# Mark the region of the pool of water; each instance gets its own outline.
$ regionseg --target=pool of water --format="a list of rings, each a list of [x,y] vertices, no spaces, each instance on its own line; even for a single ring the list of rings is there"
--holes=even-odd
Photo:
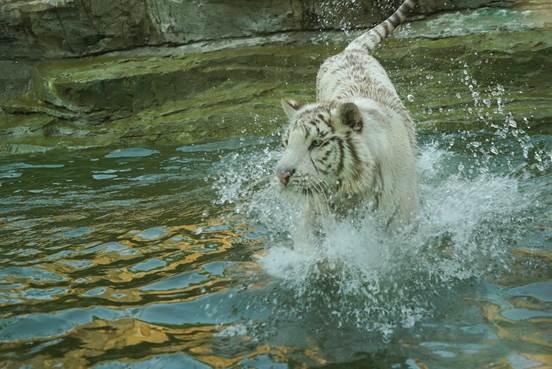
[[[421,131],[419,135],[418,169],[420,180],[421,212],[416,226],[404,235],[387,236],[370,217],[344,220],[329,226],[321,246],[305,245],[296,235],[297,212],[270,185],[272,167],[280,152],[277,137],[251,137],[183,147],[136,147],[0,157],[0,368],[408,368],[543,368],[552,362],[550,332],[552,317],[551,137],[490,128],[486,130],[448,134]]]

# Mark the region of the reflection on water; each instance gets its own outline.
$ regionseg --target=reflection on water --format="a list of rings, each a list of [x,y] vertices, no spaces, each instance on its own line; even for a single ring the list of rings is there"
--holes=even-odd
[[[484,172],[469,170],[482,167],[470,150],[453,142],[485,142],[485,132],[480,135],[440,137],[422,134],[419,157],[423,206],[419,229],[403,240],[388,241],[368,224],[340,224],[320,250],[301,250],[289,236],[294,212],[276,197],[268,184],[272,162],[278,154],[273,141],[254,140],[228,141],[219,146],[202,145],[177,148],[133,149],[30,156],[0,161],[0,368],[84,367],[105,368],[216,368],[239,367],[274,368],[338,367],[347,368],[533,368],[550,363],[551,288],[550,168],[535,171],[523,156],[494,159]],[[531,143],[550,151],[552,143],[548,137],[532,137]],[[320,270],[320,258],[343,264]],[[504,140],[493,140],[495,147],[517,151]],[[441,249],[426,250],[431,240]]]

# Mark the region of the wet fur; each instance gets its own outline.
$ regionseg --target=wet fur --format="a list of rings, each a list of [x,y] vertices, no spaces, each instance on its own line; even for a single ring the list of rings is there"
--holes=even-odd
[[[406,0],[390,18],[356,39],[342,52],[326,60],[320,68],[317,78],[317,102],[303,105],[291,100],[283,100],[282,105],[289,119],[289,125],[283,136],[285,151],[276,171],[294,170],[288,184],[281,187],[283,191],[303,195],[308,201],[308,212],[320,215],[328,211],[343,212],[360,204],[369,205],[381,214],[386,224],[400,224],[409,222],[416,215],[417,193],[415,164],[416,144],[414,125],[385,70],[370,52],[402,22],[406,19],[406,12],[414,7],[414,0]]]

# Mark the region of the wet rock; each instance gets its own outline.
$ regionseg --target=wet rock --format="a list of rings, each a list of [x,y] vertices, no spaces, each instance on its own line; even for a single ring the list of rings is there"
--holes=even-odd
[[[9,60],[0,60],[0,102],[5,101],[18,96],[25,92],[26,89],[31,77],[32,65],[28,62]]]
[[[255,37],[307,30],[364,28],[379,21],[389,14],[400,1],[366,0],[326,0],[322,1],[300,0],[237,0],[230,1],[210,0],[195,1],[151,0],[36,0],[32,1],[14,0],[5,0],[0,3],[0,72],[0,102],[25,91],[29,81],[29,71],[35,61],[102,54],[107,52],[149,46],[189,44],[193,42]],[[470,0],[455,2],[434,0],[419,9],[418,14],[432,13],[440,10],[483,6],[489,4],[496,6],[509,5],[510,1]]]
[[[0,60],[35,59],[46,57],[79,56],[107,51],[169,42],[180,44],[194,41],[241,37],[322,28],[364,27],[381,19],[399,4],[399,0],[391,2],[379,0],[326,0],[322,1],[300,0],[239,0],[227,1],[213,0],[191,1],[153,0],[37,0],[33,1],[7,0],[0,4]],[[427,13],[449,9],[473,8],[489,5],[505,6],[515,1],[471,0],[456,1],[432,0],[420,6],[419,13]]]
[[[32,90],[26,97],[4,104],[0,120],[0,137],[9,144],[70,147],[89,147],[123,143],[153,142],[163,144],[184,144],[204,142],[236,136],[271,134],[284,122],[277,101],[287,95],[306,101],[313,98],[315,74],[324,58],[337,52],[358,33],[327,32],[323,33],[296,33],[235,41],[216,42],[187,47],[146,48],[98,56],[39,63],[32,70]],[[537,132],[545,132],[552,117],[552,97],[545,81],[550,80],[552,40],[546,19],[534,16],[544,10],[533,11],[479,10],[475,12],[447,14],[412,23],[375,53],[387,68],[400,93],[422,129],[450,129],[484,127],[490,124],[510,124],[529,125]]]
[[[35,1],[9,0],[0,4],[0,59],[14,60],[19,59],[35,59],[46,57],[74,56],[144,44],[149,38],[152,31],[146,13],[146,5],[143,0],[116,0],[112,1],[98,0],[39,0]]]

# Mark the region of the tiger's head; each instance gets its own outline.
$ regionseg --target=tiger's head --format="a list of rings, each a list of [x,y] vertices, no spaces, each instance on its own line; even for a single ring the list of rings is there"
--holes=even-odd
[[[311,196],[316,196],[327,198],[338,192],[349,194],[359,193],[370,180],[370,170],[372,163],[369,152],[363,143],[362,134],[364,124],[362,115],[357,105],[351,102],[318,103],[302,105],[292,100],[282,100],[282,106],[289,119],[289,124],[282,137],[284,149],[283,155],[276,167],[276,176],[281,190]]]

